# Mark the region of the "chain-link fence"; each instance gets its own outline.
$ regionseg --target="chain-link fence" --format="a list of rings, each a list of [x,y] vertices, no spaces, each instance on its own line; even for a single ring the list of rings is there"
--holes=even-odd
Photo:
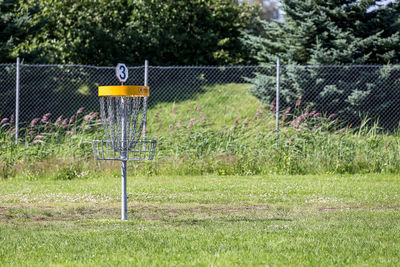
[[[397,128],[400,120],[400,66],[315,66],[283,65],[280,69],[280,96],[281,112],[290,107],[300,106],[328,116],[334,114],[346,123],[356,125],[364,118],[377,122],[384,128]],[[100,111],[96,88],[100,85],[118,85],[114,67],[100,67],[76,65],[42,65],[20,64],[20,73],[19,120],[21,124],[28,124],[33,118],[41,118],[43,114],[50,113],[53,121],[60,116],[67,118],[75,114],[78,109],[85,106],[85,112]],[[168,67],[148,66],[148,84],[151,88],[150,109],[159,103],[185,101],[207,92],[209,98],[219,105],[230,105],[230,100],[239,91],[232,88],[241,88],[246,91],[241,93],[254,94],[262,103],[269,105],[276,99],[276,86],[277,66],[244,66],[214,67],[208,66]],[[0,64],[0,119],[8,118],[10,121],[16,112],[16,64]],[[129,77],[126,84],[143,85],[145,66],[129,67]],[[206,90],[215,85],[225,85],[224,92]],[[259,102],[254,101],[253,105],[255,111],[259,106]]]
[[[280,71],[280,98],[281,110],[299,105],[304,109],[308,108],[316,113],[338,118],[343,124],[357,126],[363,121],[367,120],[371,123],[377,123],[381,127],[387,129],[395,129],[399,127],[400,113],[400,66],[348,65],[325,65],[313,66],[283,65]],[[265,103],[270,103],[276,96],[275,88],[276,78],[269,75],[263,75],[259,74],[257,78],[252,80],[253,86],[252,93]]]

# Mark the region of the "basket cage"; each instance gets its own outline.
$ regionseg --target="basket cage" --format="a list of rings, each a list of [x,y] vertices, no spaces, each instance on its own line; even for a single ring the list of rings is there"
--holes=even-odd
[[[93,141],[93,149],[96,160],[149,160],[153,159],[156,144],[156,140],[146,140],[147,101],[147,97],[140,97],[122,96],[118,97],[108,96],[100,96],[100,110],[101,118],[105,134],[106,140],[97,140]]]
[[[156,142],[155,140],[141,140],[128,150],[115,150],[113,143],[109,140],[95,140],[92,142],[93,146],[93,150],[96,160],[125,160],[129,161],[142,160],[152,160],[154,157]],[[120,144],[119,147],[127,147],[127,141],[126,144]]]

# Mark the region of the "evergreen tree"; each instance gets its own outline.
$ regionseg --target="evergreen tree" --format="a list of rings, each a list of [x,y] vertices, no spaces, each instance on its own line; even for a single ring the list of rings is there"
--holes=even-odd
[[[283,63],[292,64],[394,64],[400,63],[400,1],[393,2],[379,8],[379,1],[372,0],[283,0],[281,7],[285,13],[283,22],[276,21],[271,23],[263,22],[264,30],[263,36],[246,35],[245,42],[253,52],[253,54],[260,63],[269,63],[274,62],[278,56]]]
[[[29,8],[23,11],[18,0],[0,0],[0,62],[14,61],[14,59],[17,55],[17,45],[29,38],[43,25],[44,21],[34,23],[33,18],[34,14],[38,13],[39,9],[38,5],[33,5]],[[37,50],[33,50],[29,53],[21,55],[25,58],[28,58],[37,54]]]
[[[363,117],[367,117],[379,120],[382,126],[392,128],[399,123],[393,120],[393,113],[400,113],[400,90],[398,81],[399,69],[394,67],[359,67],[355,68],[333,65],[350,64],[365,65],[369,64],[382,65],[400,63],[400,37],[399,26],[400,2],[391,3],[386,6],[377,6],[379,1],[365,0],[300,0],[282,0],[282,7],[285,12],[285,22],[261,22],[265,30],[263,36],[247,35],[245,42],[251,49],[253,57],[260,63],[274,63],[279,56],[284,65],[282,69],[281,84],[281,105],[286,106],[292,105],[301,97],[303,105],[327,114],[335,113],[354,125],[360,123]],[[252,92],[266,103],[273,101],[275,96],[274,87],[275,79],[271,76],[259,74],[252,81],[254,85]]]

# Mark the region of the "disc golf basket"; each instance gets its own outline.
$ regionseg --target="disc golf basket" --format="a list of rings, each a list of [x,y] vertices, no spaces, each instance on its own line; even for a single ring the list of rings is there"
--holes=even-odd
[[[100,99],[100,108],[101,118],[105,133],[106,140],[95,140],[92,142],[94,155],[97,160],[114,160],[121,161],[121,187],[122,191],[121,200],[121,220],[127,220],[127,208],[126,173],[127,161],[153,160],[156,144],[156,140],[146,140],[145,135],[147,112],[147,98],[149,95],[149,86],[138,86],[122,85],[120,86],[100,86],[98,89],[98,95]],[[120,78],[117,70],[117,76],[122,83]]]

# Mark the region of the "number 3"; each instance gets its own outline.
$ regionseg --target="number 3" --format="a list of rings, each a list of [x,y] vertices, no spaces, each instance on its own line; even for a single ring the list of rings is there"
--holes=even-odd
[[[118,68],[121,70],[120,78],[121,80],[125,80],[126,78],[126,74],[125,73],[126,69],[124,65],[122,65]]]
[[[125,64],[119,63],[116,67],[116,76],[119,81],[123,83],[124,82],[128,79],[128,69]]]

